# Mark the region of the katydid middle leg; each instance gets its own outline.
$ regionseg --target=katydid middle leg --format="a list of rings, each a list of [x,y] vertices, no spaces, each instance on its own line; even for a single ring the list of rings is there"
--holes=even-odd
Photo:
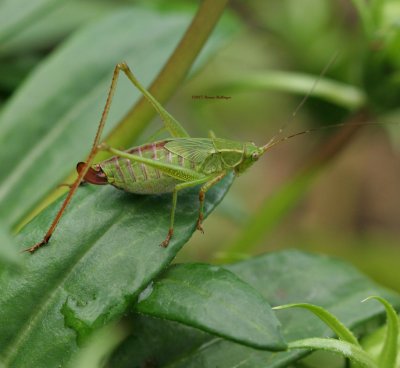
[[[174,231],[174,222],[177,203],[177,199],[178,191],[182,190],[183,189],[193,187],[202,184],[210,179],[209,177],[205,177],[205,178],[195,180],[188,182],[184,182],[176,185],[173,192],[172,205],[170,219],[170,225],[168,233],[165,240],[160,244],[163,247],[167,247],[172,236]]]
[[[202,186],[199,193],[199,203],[200,201],[199,213],[196,228],[203,233],[204,233],[204,231],[202,227],[202,223],[204,216],[203,212],[204,210],[204,205],[205,195],[208,190],[213,186],[216,184],[226,176],[226,172],[225,171],[220,174],[219,175],[212,178],[203,185]]]

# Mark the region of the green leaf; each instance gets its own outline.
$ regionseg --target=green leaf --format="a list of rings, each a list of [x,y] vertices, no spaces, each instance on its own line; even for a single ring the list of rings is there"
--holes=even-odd
[[[142,298],[135,308],[140,313],[164,319],[176,321],[256,348],[271,350],[285,350],[286,346],[280,332],[280,325],[266,300],[254,289],[228,270],[220,267],[203,264],[182,264],[170,267],[158,280],[142,293]]]
[[[382,368],[395,368],[398,353],[399,329],[399,320],[396,312],[393,307],[388,301],[383,298],[377,296],[373,296],[366,299],[367,300],[374,299],[380,302],[385,308],[387,316],[387,327],[384,341],[382,349],[378,359],[379,365]]]
[[[400,306],[400,296],[377,285],[351,266],[334,258],[293,251],[284,251],[261,256],[225,267],[258,290],[272,306],[300,302],[320,305],[334,313],[347,326],[352,327],[356,326],[361,327],[377,317],[382,311],[375,305],[360,304],[360,301],[372,294],[380,294],[396,306]],[[191,343],[198,332],[193,329],[187,334],[186,343],[192,347],[185,349],[185,343],[181,343],[183,350],[181,354],[175,353],[169,355],[170,342],[165,337],[179,335],[179,330],[172,324],[162,320],[152,321],[152,331],[160,331],[160,335],[154,332],[149,336],[140,335],[146,326],[139,330],[134,329],[132,335],[115,352],[109,363],[110,367],[116,368],[140,366],[145,360],[137,360],[135,356],[151,358],[162,367],[207,367],[230,368],[241,364],[244,367],[260,368],[285,367],[308,353],[304,351],[297,351],[274,353],[260,351],[249,347],[211,336],[205,341],[197,342],[196,348]],[[306,311],[298,310],[280,311],[277,316],[283,326],[282,330],[284,338],[288,341],[314,337],[323,337],[332,335],[332,331]],[[166,346],[162,356],[158,354],[160,344]],[[142,319],[141,323],[145,325],[147,321]],[[158,329],[154,324],[158,322]]]
[[[0,320],[8,322],[0,324],[0,359],[6,366],[19,367],[52,367],[67,362],[70,356],[93,330],[122,315],[128,306],[155,276],[170,263],[178,251],[187,241],[195,229],[198,212],[198,190],[183,191],[179,196],[176,217],[175,235],[166,249],[158,246],[168,233],[171,195],[153,196],[143,196],[127,194],[110,187],[89,187],[80,188],[49,244],[32,255],[26,253],[23,271],[17,275],[0,275]],[[40,239],[59,206],[59,200],[27,225],[17,240],[20,249],[25,248]],[[206,212],[210,213],[228,189],[233,177],[229,177],[206,193]]]
[[[339,354],[344,357],[349,359],[353,362],[359,367],[370,368],[379,368],[373,359],[359,347],[355,345],[345,341],[341,341],[334,339],[312,338],[297,341],[289,342],[289,349],[301,349],[324,350],[332,352]]]
[[[359,345],[358,341],[351,331],[332,314],[322,307],[306,303],[296,303],[279,306],[274,308],[274,310],[280,310],[294,308],[303,308],[310,311],[324,322],[328,326],[335,332],[339,339],[358,346]]]

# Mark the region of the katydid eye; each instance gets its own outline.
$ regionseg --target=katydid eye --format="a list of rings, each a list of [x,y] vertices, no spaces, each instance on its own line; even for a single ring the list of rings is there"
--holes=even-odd
[[[252,155],[252,159],[255,161],[258,160],[259,156],[257,153],[253,153]]]

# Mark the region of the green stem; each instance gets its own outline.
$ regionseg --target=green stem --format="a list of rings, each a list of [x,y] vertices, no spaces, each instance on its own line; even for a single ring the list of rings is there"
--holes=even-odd
[[[221,16],[228,1],[229,0],[204,0],[201,4],[188,29],[165,65],[149,88],[150,93],[154,96],[157,101],[162,105],[169,99],[186,77],[193,63],[203,47]],[[106,140],[110,146],[129,147],[155,115],[156,113],[150,104],[142,97],[138,102],[127,114],[118,125],[111,133]]]

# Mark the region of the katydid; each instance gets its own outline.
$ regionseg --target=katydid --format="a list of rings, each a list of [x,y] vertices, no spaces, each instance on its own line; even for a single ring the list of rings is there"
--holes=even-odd
[[[172,206],[170,216],[170,225],[165,239],[159,243],[163,247],[167,247],[174,232],[174,221],[177,202],[178,192],[183,189],[201,185],[199,192],[199,210],[197,222],[197,229],[202,231],[203,209],[206,192],[232,171],[239,176],[254,163],[271,147],[292,137],[309,132],[305,131],[282,138],[276,139],[283,129],[266,144],[260,147],[250,142],[240,142],[219,138],[212,135],[208,138],[191,138],[181,124],[164,109],[161,105],[138,81],[126,63],[119,63],[115,67],[111,84],[105,105],[91,150],[85,162],[78,163],[77,168],[78,176],[71,186],[68,194],[43,239],[40,242],[25,250],[32,253],[43,245],[48,243],[65,210],[79,186],[83,182],[98,185],[110,184],[117,188],[128,192],[147,195],[165,193],[172,193]],[[167,130],[173,137],[131,148],[125,151],[119,150],[100,142],[102,133],[112,100],[120,71],[122,71],[133,84],[145,97],[151,104],[160,116]],[[101,149],[113,153],[113,157],[97,164],[93,164],[94,157]]]

